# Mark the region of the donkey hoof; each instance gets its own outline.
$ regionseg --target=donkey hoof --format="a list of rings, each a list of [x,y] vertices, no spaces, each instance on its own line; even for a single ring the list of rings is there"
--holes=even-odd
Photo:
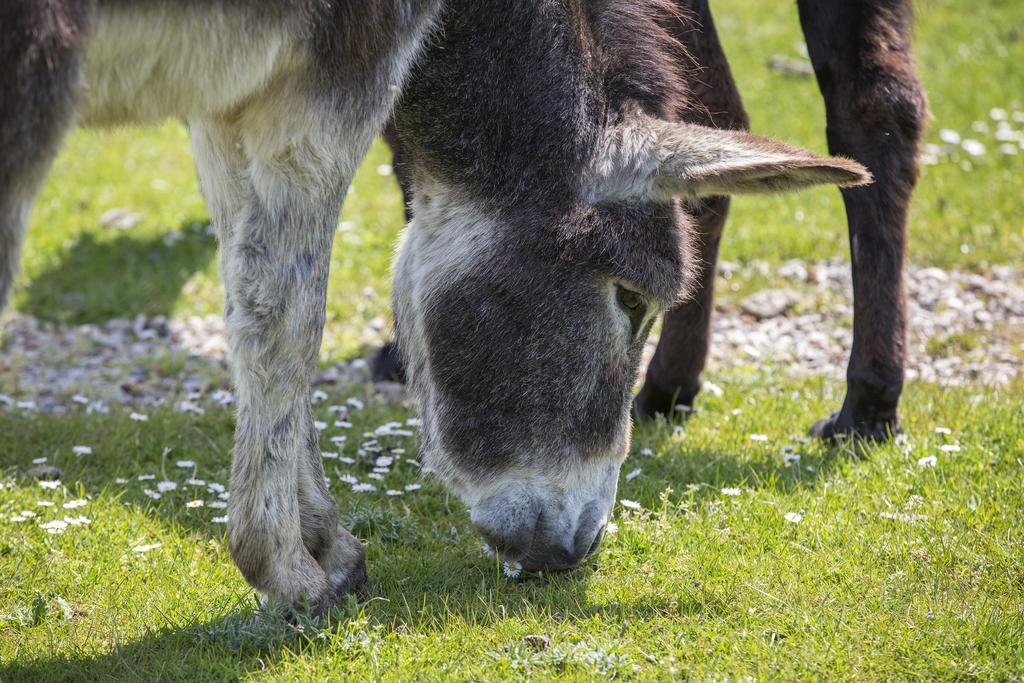
[[[816,421],[809,430],[810,436],[833,443],[846,439],[852,439],[873,442],[886,442],[902,432],[898,419],[857,420],[841,411],[830,416]]]
[[[321,612],[327,611],[347,595],[353,595],[360,599],[364,599],[369,596],[371,585],[367,572],[365,548],[348,531],[339,526],[334,539],[328,551],[322,555],[320,562],[328,581],[329,591],[321,602]]]
[[[405,383],[406,379],[404,364],[398,351],[396,342],[390,341],[380,348],[373,357],[370,363],[371,376],[374,382],[390,382]]]
[[[634,400],[634,414],[641,419],[653,419],[660,415],[669,418],[686,418],[694,414],[693,401],[696,392],[687,392],[692,395],[687,401],[682,391],[667,392],[658,388],[648,381],[644,385]]]

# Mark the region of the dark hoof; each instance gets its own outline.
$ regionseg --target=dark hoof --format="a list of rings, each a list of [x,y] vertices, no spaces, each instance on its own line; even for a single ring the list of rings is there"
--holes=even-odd
[[[857,420],[842,413],[833,413],[830,417],[819,420],[813,424],[809,431],[810,436],[834,443],[846,439],[874,442],[886,442],[902,432],[901,427],[897,418],[876,420]]]
[[[406,383],[406,376],[404,366],[395,342],[387,343],[377,351],[371,361],[371,375],[374,382],[391,382]]]
[[[685,392],[681,389],[669,392],[657,388],[651,382],[646,381],[634,401],[634,413],[638,419],[653,419],[659,416],[685,418],[690,416],[694,413],[693,404],[697,391]]]

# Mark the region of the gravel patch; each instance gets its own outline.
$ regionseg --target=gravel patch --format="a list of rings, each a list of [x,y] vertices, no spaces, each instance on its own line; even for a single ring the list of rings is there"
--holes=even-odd
[[[184,412],[203,412],[208,406],[232,404],[223,321],[219,316],[168,319],[162,316],[110,320],[101,324],[58,326],[15,313],[3,325],[0,358],[0,410],[62,412],[73,410],[104,412],[119,404],[136,408],[169,404]],[[838,260],[813,263],[792,260],[774,268],[758,261],[741,266],[726,262],[720,264],[718,290],[725,293],[715,311],[709,377],[718,369],[766,363],[790,375],[824,375],[842,381],[852,339],[852,292],[849,263]],[[969,384],[1004,385],[1020,374],[1024,355],[1024,270],[995,266],[986,274],[913,267],[905,272],[909,327],[907,377],[952,386]],[[358,359],[321,368],[315,379],[316,385],[344,385],[368,381],[367,360]],[[730,284],[747,277],[772,285],[734,302],[728,302]],[[400,395],[395,386],[380,387],[391,400]],[[652,354],[656,339],[650,340],[646,351]]]

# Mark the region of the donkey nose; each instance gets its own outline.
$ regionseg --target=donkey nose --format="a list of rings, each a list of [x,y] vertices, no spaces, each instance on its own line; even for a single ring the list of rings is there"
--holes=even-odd
[[[601,500],[595,500],[585,506],[582,512],[569,530],[553,528],[544,530],[543,534],[538,533],[528,555],[523,560],[524,569],[533,571],[570,569],[597,550],[603,537],[606,521],[602,511],[604,506]],[[541,528],[546,527],[542,519]]]

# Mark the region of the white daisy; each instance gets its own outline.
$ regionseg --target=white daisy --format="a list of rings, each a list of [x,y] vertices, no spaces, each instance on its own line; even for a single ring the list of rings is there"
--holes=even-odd
[[[129,416],[131,420],[139,422],[148,422],[148,415],[136,412],[131,412]]]
[[[917,463],[919,467],[936,467],[937,463],[937,457],[933,455],[927,456],[918,459]]]
[[[176,467],[184,469],[191,469],[196,467],[195,461],[191,460],[178,460],[175,464]]]
[[[506,577],[514,579],[518,577],[522,572],[522,565],[519,561],[503,562],[503,572]]]
[[[83,445],[74,445],[72,451],[77,456],[90,455],[93,453],[93,449],[89,446]]]
[[[742,490],[739,488],[733,488],[728,487],[720,489],[723,495],[736,497],[742,495]]]
[[[631,510],[641,510],[641,505],[637,502],[632,500],[626,499],[620,499],[619,503],[625,508]]]
[[[38,482],[40,487],[44,489],[50,490],[54,490],[59,488],[62,486],[62,482],[59,480],[48,481],[42,480]]]
[[[795,512],[788,512],[784,515],[784,519],[788,522],[795,524],[800,523],[803,519],[803,515],[799,513]]]
[[[62,507],[65,509],[76,509],[84,506],[89,502],[85,499],[77,499],[64,503]]]
[[[162,493],[176,490],[179,485],[175,482],[167,480],[164,480],[157,483],[157,490]]]
[[[204,501],[200,499],[196,499],[186,503],[186,508],[198,508],[204,506]]]
[[[160,547],[163,545],[160,543],[153,543],[155,544],[141,545],[137,545],[131,550],[136,553],[145,553]]]
[[[631,471],[625,475],[625,479],[627,482],[631,481],[642,474],[642,468],[636,468]]]

